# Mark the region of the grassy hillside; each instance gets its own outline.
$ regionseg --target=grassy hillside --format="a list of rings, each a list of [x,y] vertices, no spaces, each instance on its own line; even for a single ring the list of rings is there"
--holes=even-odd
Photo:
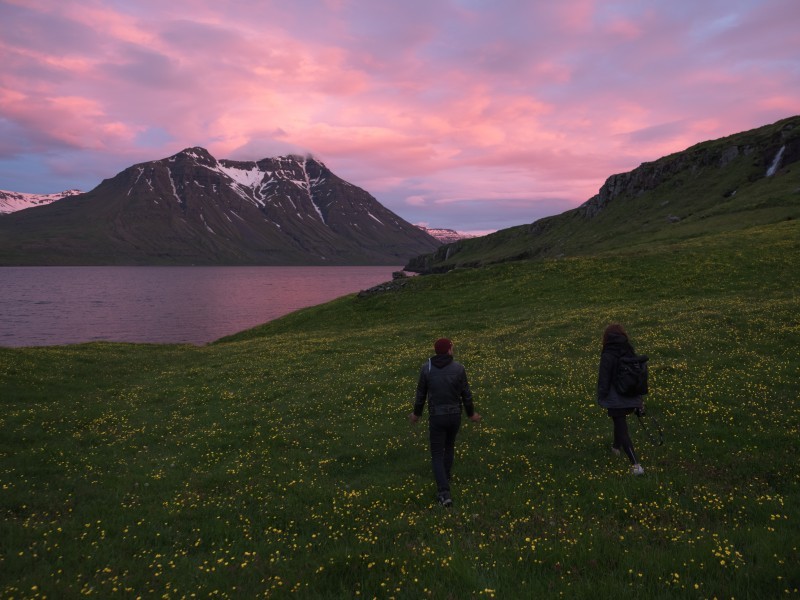
[[[800,320],[800,223],[790,221],[622,253],[500,265],[412,279],[401,291],[364,298],[352,296],[306,310],[206,347],[99,344],[0,350],[0,598],[93,597],[512,598],[774,598],[798,595],[800,587],[800,447]],[[418,370],[434,340],[444,334],[455,340],[457,358],[466,365],[483,423],[463,425],[457,449],[453,510],[436,506],[424,426],[407,423]],[[638,350],[651,355],[652,391],[647,404],[665,423],[666,445],[651,447],[631,423],[646,476],[631,478],[625,460],[609,454],[611,422],[593,400],[601,331],[612,320],[626,324]]]
[[[413,259],[408,266],[409,270],[442,272],[459,267],[470,267],[522,259],[584,255],[616,249],[646,248],[654,243],[701,237],[707,234],[800,218],[800,117],[793,117],[758,129],[698,144],[686,150],[643,165],[631,172],[610,177],[599,193],[582,207],[526,225],[517,226],[483,237],[464,240],[441,247],[434,253]],[[780,167],[772,176],[765,175],[782,146],[784,150]]]

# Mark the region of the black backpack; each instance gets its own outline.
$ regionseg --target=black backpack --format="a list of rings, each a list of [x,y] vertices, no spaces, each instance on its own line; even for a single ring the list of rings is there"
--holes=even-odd
[[[634,396],[643,395],[648,393],[648,356],[644,355],[634,355],[632,356],[624,356],[619,358],[614,385],[618,393],[624,396]]]

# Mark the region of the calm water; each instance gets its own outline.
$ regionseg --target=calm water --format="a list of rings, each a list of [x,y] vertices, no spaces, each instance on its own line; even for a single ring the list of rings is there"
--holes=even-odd
[[[0,346],[12,347],[67,344],[101,340],[111,341],[203,344],[274,319],[300,308],[322,303],[388,281],[399,267],[1,267],[0,272]]]

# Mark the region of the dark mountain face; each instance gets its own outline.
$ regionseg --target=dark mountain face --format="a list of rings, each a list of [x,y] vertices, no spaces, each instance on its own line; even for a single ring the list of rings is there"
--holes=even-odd
[[[166,159],[135,165],[107,180],[88,193],[0,218],[0,264],[185,264],[342,265],[377,264],[400,265],[413,256],[437,248],[439,242],[384,207],[367,192],[337,177],[322,163],[310,157],[288,156],[249,162],[217,160],[202,148],[191,148]]]

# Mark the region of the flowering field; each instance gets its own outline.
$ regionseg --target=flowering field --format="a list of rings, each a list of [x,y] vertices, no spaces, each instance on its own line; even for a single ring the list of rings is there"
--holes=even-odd
[[[513,264],[414,279],[401,291],[360,299],[351,295],[205,347],[107,344],[0,350],[0,598],[208,598],[544,598],[775,598],[800,596],[800,358],[800,226],[794,221],[632,254]],[[456,358],[465,364],[483,423],[463,423],[457,446],[452,510],[436,506],[424,422],[414,427],[408,421],[418,370],[440,335],[454,339]],[[645,469],[644,477],[632,478],[625,460],[609,453],[611,423],[593,399],[601,331],[612,320],[625,323],[638,350],[651,356],[651,391],[647,408],[664,423],[665,445],[652,447],[632,421],[632,435]]]

